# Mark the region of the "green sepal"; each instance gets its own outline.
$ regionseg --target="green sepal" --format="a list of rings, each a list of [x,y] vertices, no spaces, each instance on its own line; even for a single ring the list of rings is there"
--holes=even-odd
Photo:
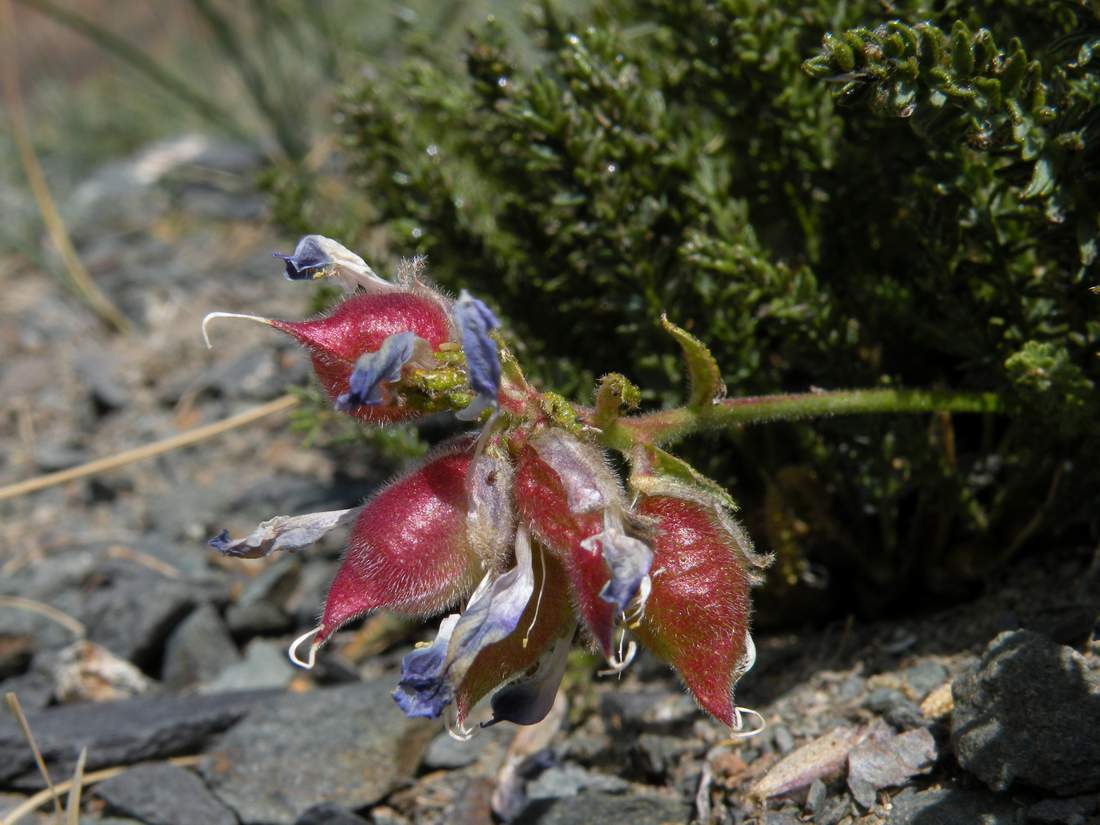
[[[681,347],[691,382],[691,394],[689,400],[689,408],[706,408],[726,395],[726,390],[718,364],[705,344],[685,330],[668,320],[667,315],[662,315],[660,322],[663,329],[675,338]]]
[[[593,423],[603,430],[613,423],[624,409],[628,410],[637,408],[641,401],[641,393],[638,387],[626,377],[618,373],[609,373],[601,378],[596,393],[596,402]]]
[[[724,487],[701,473],[687,462],[660,448],[649,444],[643,444],[638,447],[643,453],[651,473],[670,477],[702,492],[730,511],[735,512],[740,508]],[[644,492],[645,483],[636,477],[631,479],[631,486]]]
[[[544,392],[540,397],[539,401],[542,412],[556,425],[574,434],[579,434],[583,428],[577,417],[576,409],[566,398],[557,393],[551,392]]]

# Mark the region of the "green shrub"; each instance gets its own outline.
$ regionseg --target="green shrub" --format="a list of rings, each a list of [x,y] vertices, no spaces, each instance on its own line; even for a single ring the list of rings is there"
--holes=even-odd
[[[347,244],[376,245],[380,226],[394,254],[427,253],[437,280],[467,286],[502,310],[527,363],[556,385],[588,399],[596,375],[625,371],[656,405],[680,392],[677,355],[656,323],[662,312],[709,344],[732,394],[881,385],[997,391],[1014,411],[1008,417],[881,417],[756,427],[697,447],[696,465],[730,484],[760,542],[780,553],[775,587],[802,588],[829,572],[835,597],[855,595],[872,611],[908,591],[950,591],[1001,565],[1018,550],[1097,540],[1100,484],[1096,383],[1100,374],[1096,263],[1100,218],[1100,22],[1087,2],[761,2],[757,0],[640,0],[598,5],[586,21],[565,20],[547,6],[533,19],[520,58],[492,20],[473,33],[463,62],[426,48],[398,65],[350,82],[342,107],[349,195],[335,210],[312,180],[277,180],[279,216],[312,232],[337,227]]]

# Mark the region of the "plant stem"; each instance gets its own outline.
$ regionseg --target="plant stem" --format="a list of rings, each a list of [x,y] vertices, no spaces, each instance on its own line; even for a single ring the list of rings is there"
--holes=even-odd
[[[743,397],[722,400],[707,408],[695,410],[685,407],[622,418],[604,432],[602,438],[605,446],[623,450],[637,443],[668,444],[700,431],[725,429],[758,422],[838,415],[881,413],[912,414],[938,411],[953,412],[988,413],[1003,411],[1003,403],[994,393],[968,393],[930,390],[866,389]]]

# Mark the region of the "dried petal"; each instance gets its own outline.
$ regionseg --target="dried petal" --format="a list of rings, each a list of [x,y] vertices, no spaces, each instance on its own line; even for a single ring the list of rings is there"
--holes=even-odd
[[[453,692],[448,681],[444,677],[448,646],[456,625],[460,618],[459,614],[452,614],[441,622],[435,640],[429,645],[415,649],[403,658],[401,676],[393,695],[394,699],[408,717],[438,718],[453,698]]]
[[[749,570],[755,559],[743,533],[714,506],[708,508],[698,500],[668,496],[644,497],[638,505],[638,513],[656,520],[653,548],[652,590],[644,617],[634,630],[636,637],[656,655],[676,668],[699,704],[723,723],[734,726],[736,714],[732,696],[737,679],[750,668],[755,654],[749,634],[749,587],[753,577]]]
[[[467,536],[471,547],[487,567],[497,567],[512,548],[515,531],[515,520],[512,502],[513,468],[508,458],[491,445],[474,459],[468,475],[468,489]]]
[[[457,417],[463,420],[476,420],[484,410],[496,405],[501,381],[501,365],[496,343],[489,335],[490,331],[500,326],[499,321],[486,305],[463,290],[454,306],[454,315],[461,334],[462,349],[466,358],[469,383],[477,397],[466,409],[458,413]]]
[[[377,275],[363,259],[334,240],[315,234],[302,237],[291,256],[273,252],[275,256],[284,260],[287,280],[315,280],[328,277],[337,279],[348,292],[360,288],[375,292],[395,290],[396,286]]]
[[[586,513],[615,506],[621,508],[621,491],[618,481],[608,468],[603,456],[599,451],[561,430],[547,428],[531,439],[531,445],[540,458],[557,474],[566,493],[569,511],[577,514]]]
[[[227,530],[223,530],[220,534],[209,541],[210,546],[227,556],[246,558],[259,558],[281,550],[295,550],[315,542],[337,526],[350,520],[358,513],[359,507],[344,510],[328,511],[295,516],[278,516],[261,523],[247,536],[235,540],[231,539]]]
[[[363,507],[343,560],[329,591],[316,641],[319,646],[344,623],[380,607],[420,616],[437,613],[470,593],[482,572],[480,561],[466,542],[466,477],[471,461],[472,444],[468,438],[439,449],[420,467],[384,488]]]

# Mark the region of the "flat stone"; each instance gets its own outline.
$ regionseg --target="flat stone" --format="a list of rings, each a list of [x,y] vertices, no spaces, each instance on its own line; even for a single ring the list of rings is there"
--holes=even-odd
[[[622,793],[630,789],[630,783],[617,776],[587,770],[579,766],[567,764],[559,767],[552,767],[544,771],[535,779],[529,782],[526,787],[526,794],[529,801],[570,797],[586,792],[613,793]]]
[[[204,588],[180,579],[163,576],[136,565],[111,561],[99,566],[87,582],[88,591],[83,594],[80,603],[80,617],[87,627],[89,639],[105,647],[116,655],[145,669],[158,659],[165,639],[180,621],[207,595]]]
[[[474,744],[474,739],[464,742],[457,740],[445,732],[434,738],[428,748],[424,757],[422,767],[426,770],[451,770],[465,767],[476,762],[479,756],[479,750]]]
[[[1028,812],[1028,822],[1043,825],[1085,825],[1089,817],[1100,808],[1100,798],[1092,795],[1065,799],[1050,799],[1039,802],[1029,807]]]
[[[274,642],[258,638],[253,640],[246,646],[244,658],[226,668],[216,677],[201,687],[200,691],[210,693],[231,690],[245,690],[286,687],[298,672],[290,662],[286,652],[286,643]]]
[[[689,821],[691,806],[685,801],[647,794],[617,795],[602,793],[587,793],[576,796],[552,799],[533,800],[524,809],[515,821],[541,825],[589,825],[594,822],[603,825],[664,825]]]
[[[698,707],[686,694],[648,691],[637,692],[617,691],[604,694],[600,699],[600,711],[613,727],[628,728],[644,728],[654,730],[669,730],[688,724],[699,715]]]
[[[202,823],[206,825],[237,825],[237,818],[209,790],[199,777],[191,772],[168,763],[136,766],[95,786],[94,795],[105,801],[112,811],[131,817],[149,825],[175,825],[179,823]]]
[[[428,744],[439,725],[405,718],[393,702],[390,684],[376,683],[321,689],[302,694],[283,694],[258,707],[210,749],[201,766],[203,775],[217,796],[234,810],[244,824],[292,825],[308,808],[331,801],[355,810],[375,803],[412,776]]]
[[[1019,805],[1008,797],[985,792],[953,789],[926,790],[918,792],[911,788],[907,788],[892,799],[887,825],[960,825],[964,823],[976,825],[1020,825]]]
[[[166,642],[161,678],[167,688],[177,690],[208,682],[227,668],[240,662],[241,656],[217,610],[212,605],[202,605],[188,616],[173,632]]]
[[[1016,780],[1064,796],[1100,790],[1100,673],[1090,670],[1085,659],[1073,649],[1055,643],[1038,634],[1027,630],[1001,633],[989,644],[977,665],[953,682],[954,709],[950,734],[959,764],[994,790],[1005,790]]]
[[[915,699],[921,700],[933,690],[945,682],[948,677],[946,669],[936,661],[924,660],[904,670],[901,675]]]
[[[878,789],[903,785],[911,777],[928,771],[938,756],[935,741],[927,729],[921,728],[898,735],[889,730],[870,736],[854,748],[848,755],[849,769],[847,783],[852,795],[861,806],[868,810],[874,804]]]
[[[309,809],[296,821],[295,825],[371,825],[367,821],[350,810],[334,804],[320,804]]]
[[[28,715],[31,729],[53,776],[71,776],[81,747],[88,748],[86,770],[197,752],[212,737],[239,721],[254,704],[270,697],[268,692],[245,692],[200,696],[144,698],[97,704],[91,711],[87,705],[73,705],[50,708]],[[15,782],[30,788],[41,785],[31,754],[15,721],[4,715],[0,720],[0,782]]]

